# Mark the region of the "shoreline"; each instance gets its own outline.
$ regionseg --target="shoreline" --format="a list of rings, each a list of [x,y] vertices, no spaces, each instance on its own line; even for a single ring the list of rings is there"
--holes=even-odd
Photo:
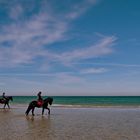
[[[64,104],[54,104],[52,105],[50,107],[50,105],[47,107],[54,108],[140,108],[140,105],[78,105]],[[13,108],[21,108],[19,107],[23,108],[21,107],[25,108],[23,107],[28,107],[28,104],[10,104],[10,107]],[[4,107],[2,106],[4,105],[0,104],[0,108]]]

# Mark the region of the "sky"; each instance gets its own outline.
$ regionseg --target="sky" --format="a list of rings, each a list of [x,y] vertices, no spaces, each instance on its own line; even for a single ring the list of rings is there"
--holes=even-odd
[[[49,96],[101,96],[140,95],[140,27],[139,29],[140,21],[140,0],[60,0],[0,0],[0,93],[4,92],[8,95],[36,95],[38,91],[42,91],[42,95]]]

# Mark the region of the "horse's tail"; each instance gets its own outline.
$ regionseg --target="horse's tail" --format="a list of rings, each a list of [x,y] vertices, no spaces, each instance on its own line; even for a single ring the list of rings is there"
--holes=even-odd
[[[31,102],[28,107],[25,113],[27,116],[32,108],[32,102]]]
[[[25,113],[27,116],[31,110],[32,109],[35,107],[36,103],[36,101],[32,101],[29,105]]]
[[[27,115],[28,115],[31,109],[30,105],[29,105],[25,113]]]

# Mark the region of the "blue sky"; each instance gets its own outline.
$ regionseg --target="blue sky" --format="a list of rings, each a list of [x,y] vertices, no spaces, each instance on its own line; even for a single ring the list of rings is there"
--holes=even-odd
[[[60,0],[34,0],[14,0],[10,1],[6,0],[1,0],[0,3],[0,93],[5,92],[9,95],[36,95],[38,91],[42,91],[44,95],[80,95],[84,96],[89,95],[140,95],[140,32],[139,26],[140,24],[140,2],[137,0],[122,0]]]

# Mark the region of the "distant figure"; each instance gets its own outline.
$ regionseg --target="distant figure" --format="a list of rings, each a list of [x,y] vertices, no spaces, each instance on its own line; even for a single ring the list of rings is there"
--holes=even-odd
[[[38,98],[37,102],[39,107],[41,107],[43,104],[43,100],[41,96],[42,91],[41,93],[41,91],[37,94]]]
[[[5,93],[4,91],[2,97],[5,101],[7,98],[5,95]]]
[[[6,97],[4,92],[3,91],[2,98],[0,98],[0,103],[5,105],[4,106],[3,108],[7,107],[6,106],[7,104],[8,108],[10,108],[9,103],[10,99],[12,102],[13,100],[12,96],[8,96]]]

